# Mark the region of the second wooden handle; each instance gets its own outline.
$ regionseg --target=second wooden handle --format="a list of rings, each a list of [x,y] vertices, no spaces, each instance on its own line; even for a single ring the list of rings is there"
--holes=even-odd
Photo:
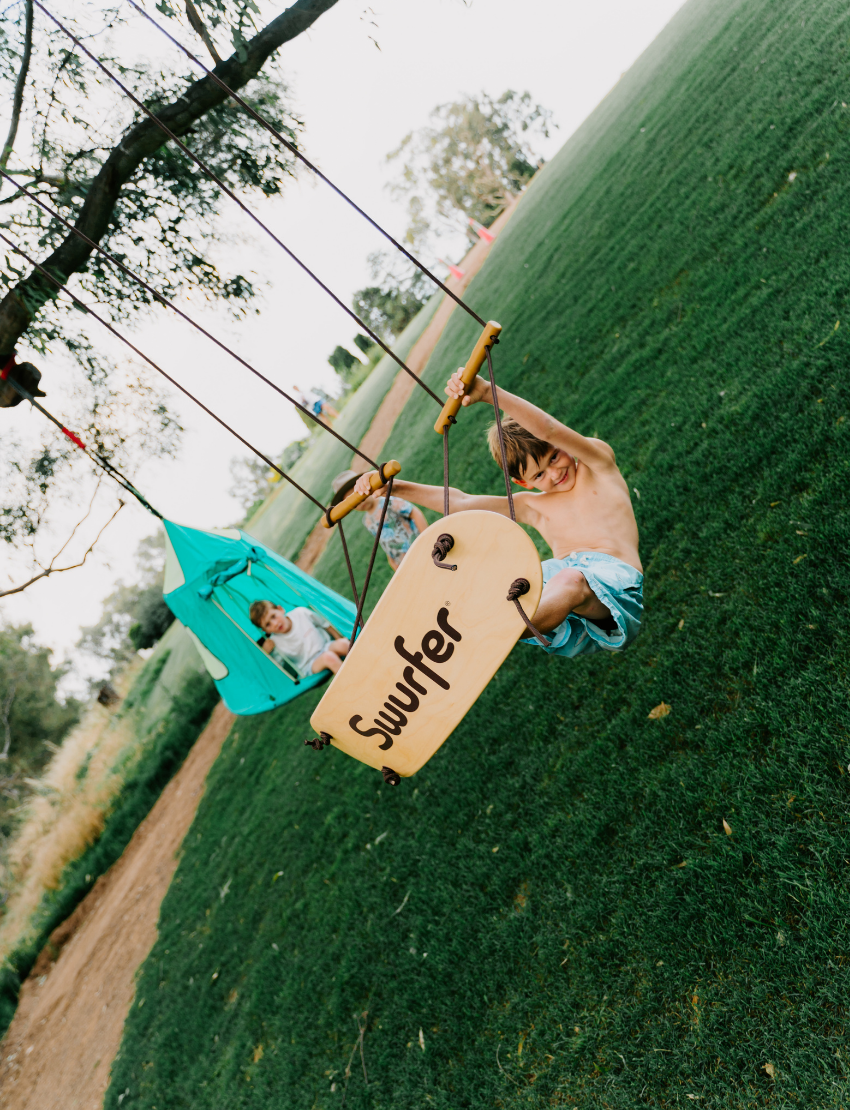
[[[323,519],[324,526],[328,528],[343,518],[372,494],[360,494],[352,492],[339,503],[330,509],[330,523],[327,514]],[[378,472],[372,472],[370,479],[371,492],[373,493],[382,488],[386,480],[397,475],[401,469],[400,463],[396,460],[390,460],[382,465],[384,480]]]
[[[478,373],[486,357],[487,348],[491,347],[502,330],[501,325],[494,321],[488,321],[464,369],[461,377],[465,387],[469,387]],[[444,405],[433,429],[439,434],[443,434],[444,430],[450,423],[450,418],[456,415],[462,404],[462,398],[450,398]]]

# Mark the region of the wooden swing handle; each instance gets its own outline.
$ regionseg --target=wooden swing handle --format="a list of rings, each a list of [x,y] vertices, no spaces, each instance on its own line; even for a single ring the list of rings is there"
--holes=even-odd
[[[492,346],[502,329],[500,324],[494,321],[489,321],[485,326],[465,367],[461,376],[464,385],[467,389],[478,373],[486,357],[486,350]],[[434,430],[441,435],[462,406],[462,398],[451,398],[446,401],[434,426]]]
[[[372,494],[360,494],[352,492],[338,504],[332,507],[323,519],[324,527],[329,528],[343,518]],[[375,492],[383,487],[388,479],[397,475],[401,469],[400,463],[394,459],[382,464],[380,472],[373,472],[370,476],[371,493]]]

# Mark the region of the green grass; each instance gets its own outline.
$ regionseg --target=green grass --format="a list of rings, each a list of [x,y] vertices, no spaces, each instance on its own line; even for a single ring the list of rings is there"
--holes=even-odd
[[[340,1107],[360,1014],[368,1010],[363,1042],[369,1085],[355,1056],[345,1098],[347,1110],[506,1107],[846,1107],[850,1101],[847,1043],[850,753],[847,668],[848,424],[850,148],[850,10],[841,2],[693,0],[535,182],[470,291],[474,307],[505,325],[496,363],[499,379],[583,430],[611,441],[635,494],[646,572],[646,630],[625,655],[568,662],[519,645],[461,726],[419,775],[391,791],[374,772],[336,752],[304,749],[317,691],[266,717],[241,720],[216,763],[161,916],[159,939],[143,968],[105,1107],[141,1108]],[[440,444],[431,431],[432,402],[416,394],[387,447],[413,476],[440,481]],[[500,478],[483,447],[484,407],[464,413],[453,440],[452,478],[465,488],[498,491]],[[456,312],[429,367],[436,385],[471,345],[476,329]],[[339,560],[329,548],[319,574],[341,586]],[[361,567],[369,538],[351,527]],[[646,716],[663,699],[673,711],[660,721]]]

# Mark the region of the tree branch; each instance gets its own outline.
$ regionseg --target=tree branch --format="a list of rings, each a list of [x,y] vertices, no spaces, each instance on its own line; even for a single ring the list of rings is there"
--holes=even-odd
[[[112,522],[124,506],[124,501],[119,500],[118,507],[109,519],[102,527],[84,554],[79,563],[59,568],[52,566],[55,561],[68,544],[82,521],[78,522],[69,538],[51,561],[50,565],[22,585],[0,592],[0,598],[22,592],[41,579],[56,573],[62,573],[73,569],[77,569],[85,564],[88,556],[93,550],[105,530]]]
[[[201,39],[213,59],[217,66],[222,60],[215,47],[205,25],[192,0],[185,0],[185,10],[190,23],[193,29]]]
[[[13,149],[19,124],[31,55],[33,26],[33,13],[34,9],[33,0],[26,0],[24,48],[13,98],[12,113],[9,131],[4,146],[0,155],[0,168],[5,169]]]
[[[167,143],[168,139],[153,120],[147,118],[128,128],[92,181],[75,226],[97,243],[109,229],[114,209],[122,188],[133,176],[143,161]],[[284,44],[308,29],[321,15],[335,4],[338,0],[298,0],[243,45],[241,61],[237,52],[216,67],[218,75],[232,90],[238,91],[255,77],[272,54]],[[41,306],[55,294],[53,284],[37,271],[33,271],[0,300],[0,360],[9,358],[17,342]],[[177,100],[157,110],[157,117],[177,136],[185,135],[197,120],[229,98],[210,76],[206,76],[192,84]],[[76,235],[71,232],[42,264],[64,284],[69,275],[83,269],[93,249]]]
[[[9,719],[12,704],[15,696],[17,685],[16,683],[12,683],[2,709],[2,717],[5,734],[5,742],[3,750],[0,754],[0,760],[4,760],[8,758],[12,737]]]

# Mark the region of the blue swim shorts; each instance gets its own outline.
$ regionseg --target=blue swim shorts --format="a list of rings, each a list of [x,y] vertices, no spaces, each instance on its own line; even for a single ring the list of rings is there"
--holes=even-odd
[[[545,634],[552,643],[545,650],[550,654],[571,657],[588,654],[598,651],[621,651],[636,638],[640,630],[643,607],[642,589],[643,575],[632,566],[608,554],[593,551],[573,552],[565,558],[544,560],[542,564],[544,584],[564,568],[576,568],[583,574],[590,588],[599,600],[609,608],[618,630],[608,633],[591,621],[573,612],[555,629]],[[521,642],[541,647],[536,639],[530,638]]]

